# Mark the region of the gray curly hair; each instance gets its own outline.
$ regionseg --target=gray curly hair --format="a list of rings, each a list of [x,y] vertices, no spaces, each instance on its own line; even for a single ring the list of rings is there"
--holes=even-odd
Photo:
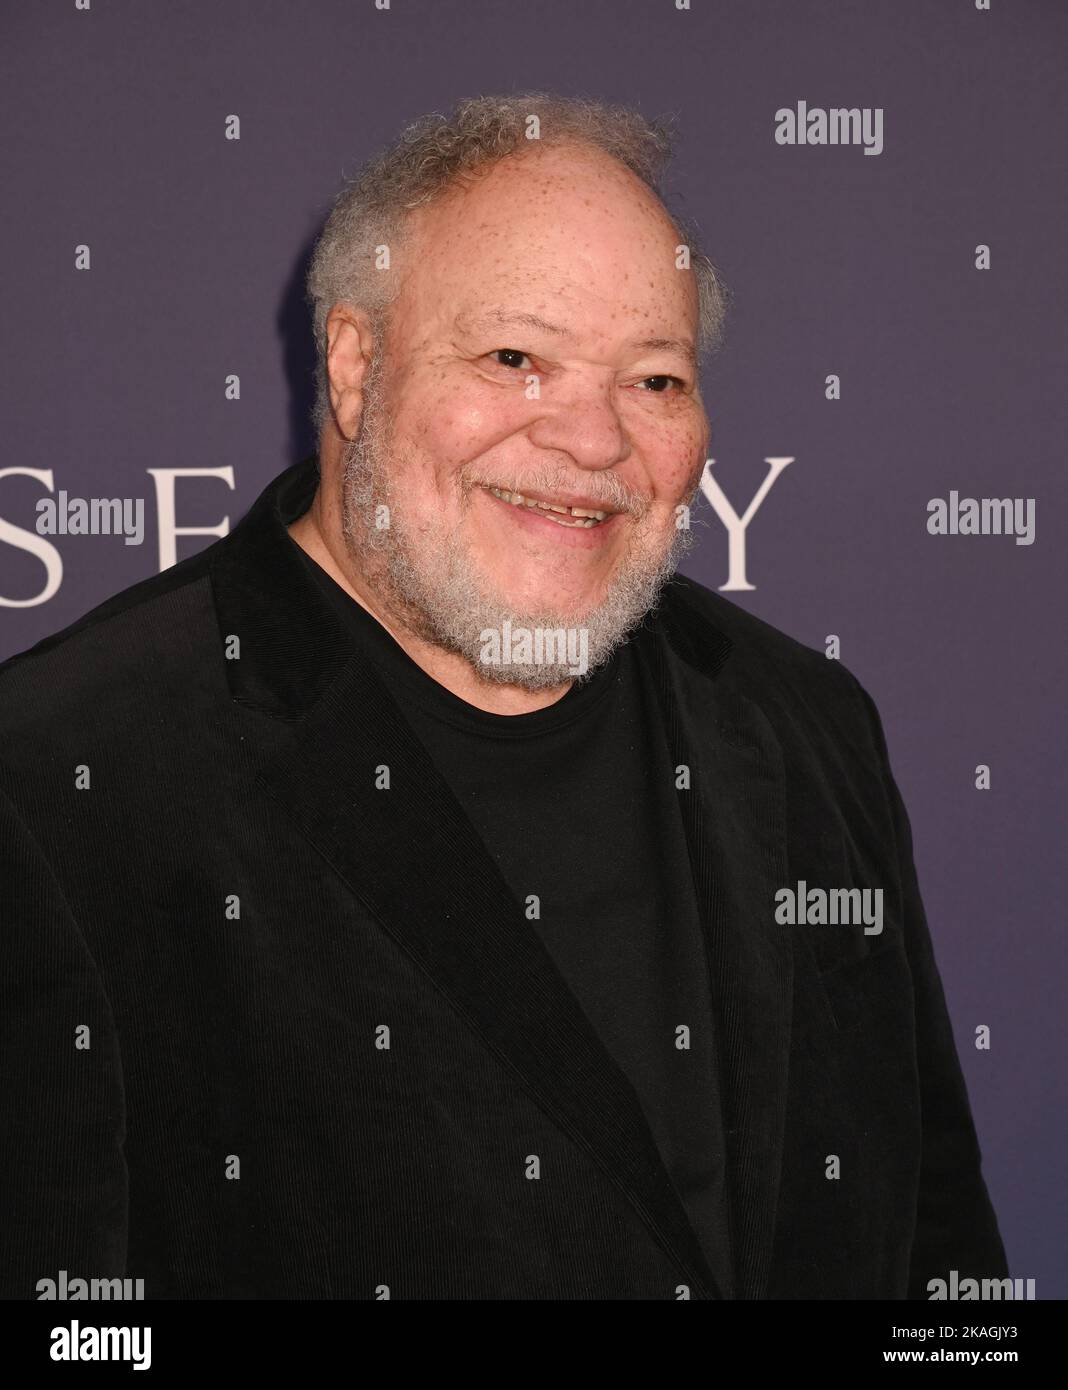
[[[461,101],[448,117],[434,112],[409,123],[394,143],[363,166],[338,195],[314,249],[307,278],[307,301],[312,313],[317,356],[316,397],[311,420],[320,431],[330,416],[329,384],[326,366],[326,320],[334,304],[345,301],[361,306],[370,316],[377,340],[388,324],[389,309],[399,289],[397,277],[380,274],[375,267],[376,247],[396,247],[402,241],[408,210],[428,204],[445,190],[469,180],[476,172],[528,147],[529,118],[536,117],[540,147],[585,143],[607,153],[631,170],[664,203],[661,181],[671,155],[672,129],[666,121],[650,121],[631,108],[537,91],[505,96],[485,96]],[[669,212],[696,276],[699,306],[698,355],[704,358],[719,342],[730,294],[708,256],[699,248],[695,225]]]

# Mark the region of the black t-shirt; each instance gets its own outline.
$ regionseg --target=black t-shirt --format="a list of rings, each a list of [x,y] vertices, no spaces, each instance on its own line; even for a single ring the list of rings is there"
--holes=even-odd
[[[298,546],[304,561],[375,667],[481,837],[521,907],[536,894],[541,912],[531,923],[595,1030],[638,1094],[666,1168],[706,1251],[722,1249],[726,1234],[723,1195],[724,1167],[712,1114],[719,1103],[713,1064],[709,974],[672,766],[649,670],[633,639],[554,704],[528,713],[506,716],[480,710],[441,686],[412,660],[387,630]],[[689,1049],[677,1047],[677,1029],[689,1029]]]

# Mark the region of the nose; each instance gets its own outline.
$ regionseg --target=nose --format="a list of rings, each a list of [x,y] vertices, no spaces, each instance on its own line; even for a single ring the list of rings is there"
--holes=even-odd
[[[595,471],[611,468],[627,459],[631,452],[630,440],[613,398],[611,384],[589,382],[571,387],[564,396],[555,392],[552,402],[541,401],[542,411],[527,433],[532,443],[539,448],[568,454],[578,467]]]

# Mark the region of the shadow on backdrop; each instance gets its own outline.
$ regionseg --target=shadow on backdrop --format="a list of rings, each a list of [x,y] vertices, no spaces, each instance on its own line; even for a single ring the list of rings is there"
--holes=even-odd
[[[305,242],[295,260],[293,268],[281,294],[276,323],[282,346],[284,369],[289,388],[289,435],[288,444],[289,462],[295,462],[305,458],[318,448],[318,438],[310,417],[315,397],[315,378],[316,356],[310,311],[305,299],[305,284],[311,257],[318,234],[318,229]]]

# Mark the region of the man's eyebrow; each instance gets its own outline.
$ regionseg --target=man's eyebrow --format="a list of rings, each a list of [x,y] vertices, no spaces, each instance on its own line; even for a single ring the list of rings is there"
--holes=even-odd
[[[569,330],[561,326],[553,324],[532,313],[499,309],[487,311],[476,316],[457,318],[458,325],[467,328],[514,324],[560,336],[569,335]]]
[[[551,323],[537,315],[527,312],[498,309],[485,312],[476,316],[456,319],[459,327],[476,330],[481,327],[515,325],[528,328],[558,336],[570,336],[570,330],[565,327]],[[693,364],[698,361],[694,343],[681,339],[657,337],[637,341],[632,345],[645,351],[668,351],[677,352]]]
[[[666,338],[653,338],[640,341],[635,345],[643,350],[676,352],[696,366],[697,360],[697,354],[695,346],[690,342],[678,339]]]

